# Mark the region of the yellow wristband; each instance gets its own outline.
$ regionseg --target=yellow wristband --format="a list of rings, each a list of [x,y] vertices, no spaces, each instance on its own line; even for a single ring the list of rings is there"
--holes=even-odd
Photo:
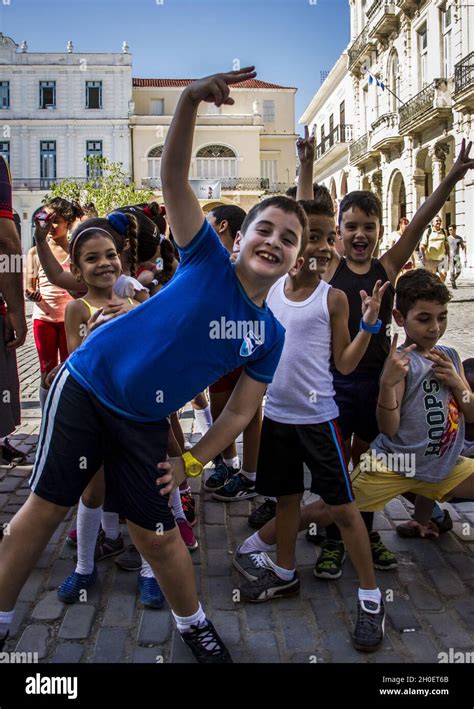
[[[187,477],[199,477],[203,471],[203,467],[202,463],[193,456],[189,450],[182,455],[182,457],[185,467],[185,473]]]

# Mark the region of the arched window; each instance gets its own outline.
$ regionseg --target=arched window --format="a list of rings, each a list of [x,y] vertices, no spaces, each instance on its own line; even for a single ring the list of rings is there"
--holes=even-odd
[[[158,181],[160,179],[161,161],[164,146],[160,145],[155,147],[150,150],[147,157],[148,163],[148,177],[152,180]]]
[[[389,60],[389,70],[388,74],[389,80],[389,87],[392,93],[389,94],[390,112],[397,112],[400,103],[398,99],[400,92],[400,74],[398,54],[396,50],[393,50]]]
[[[238,160],[234,151],[230,148],[226,146],[217,144],[212,144],[199,149],[196,154],[196,177],[199,179],[209,179],[232,178],[238,177]]]

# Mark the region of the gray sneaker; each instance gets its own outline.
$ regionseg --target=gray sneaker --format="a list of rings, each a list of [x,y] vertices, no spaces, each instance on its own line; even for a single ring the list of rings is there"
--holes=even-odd
[[[264,569],[263,574],[256,580],[243,583],[240,588],[241,594],[244,600],[257,603],[284,597],[289,597],[298,596],[300,589],[300,583],[298,574],[296,570],[292,580],[288,581],[282,579],[270,569]]]
[[[242,545],[235,551],[233,558],[233,565],[247,580],[252,581],[256,580],[263,574],[265,570],[271,568],[271,563],[269,558],[265,552],[257,552],[243,553],[239,551]]]

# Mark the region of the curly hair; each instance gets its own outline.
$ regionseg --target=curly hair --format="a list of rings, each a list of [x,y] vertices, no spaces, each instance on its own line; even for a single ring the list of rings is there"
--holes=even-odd
[[[84,212],[80,204],[76,201],[70,201],[60,197],[56,197],[44,205],[51,209],[56,214],[63,218],[67,222],[68,226],[84,216]]]

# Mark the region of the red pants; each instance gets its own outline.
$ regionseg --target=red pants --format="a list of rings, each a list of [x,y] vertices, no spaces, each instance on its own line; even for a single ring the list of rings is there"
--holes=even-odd
[[[42,374],[49,372],[58,364],[58,352],[60,357],[60,362],[64,362],[68,358],[68,353],[64,322],[52,322],[36,319],[33,322],[34,337],[38,353],[40,364],[40,369]]]

